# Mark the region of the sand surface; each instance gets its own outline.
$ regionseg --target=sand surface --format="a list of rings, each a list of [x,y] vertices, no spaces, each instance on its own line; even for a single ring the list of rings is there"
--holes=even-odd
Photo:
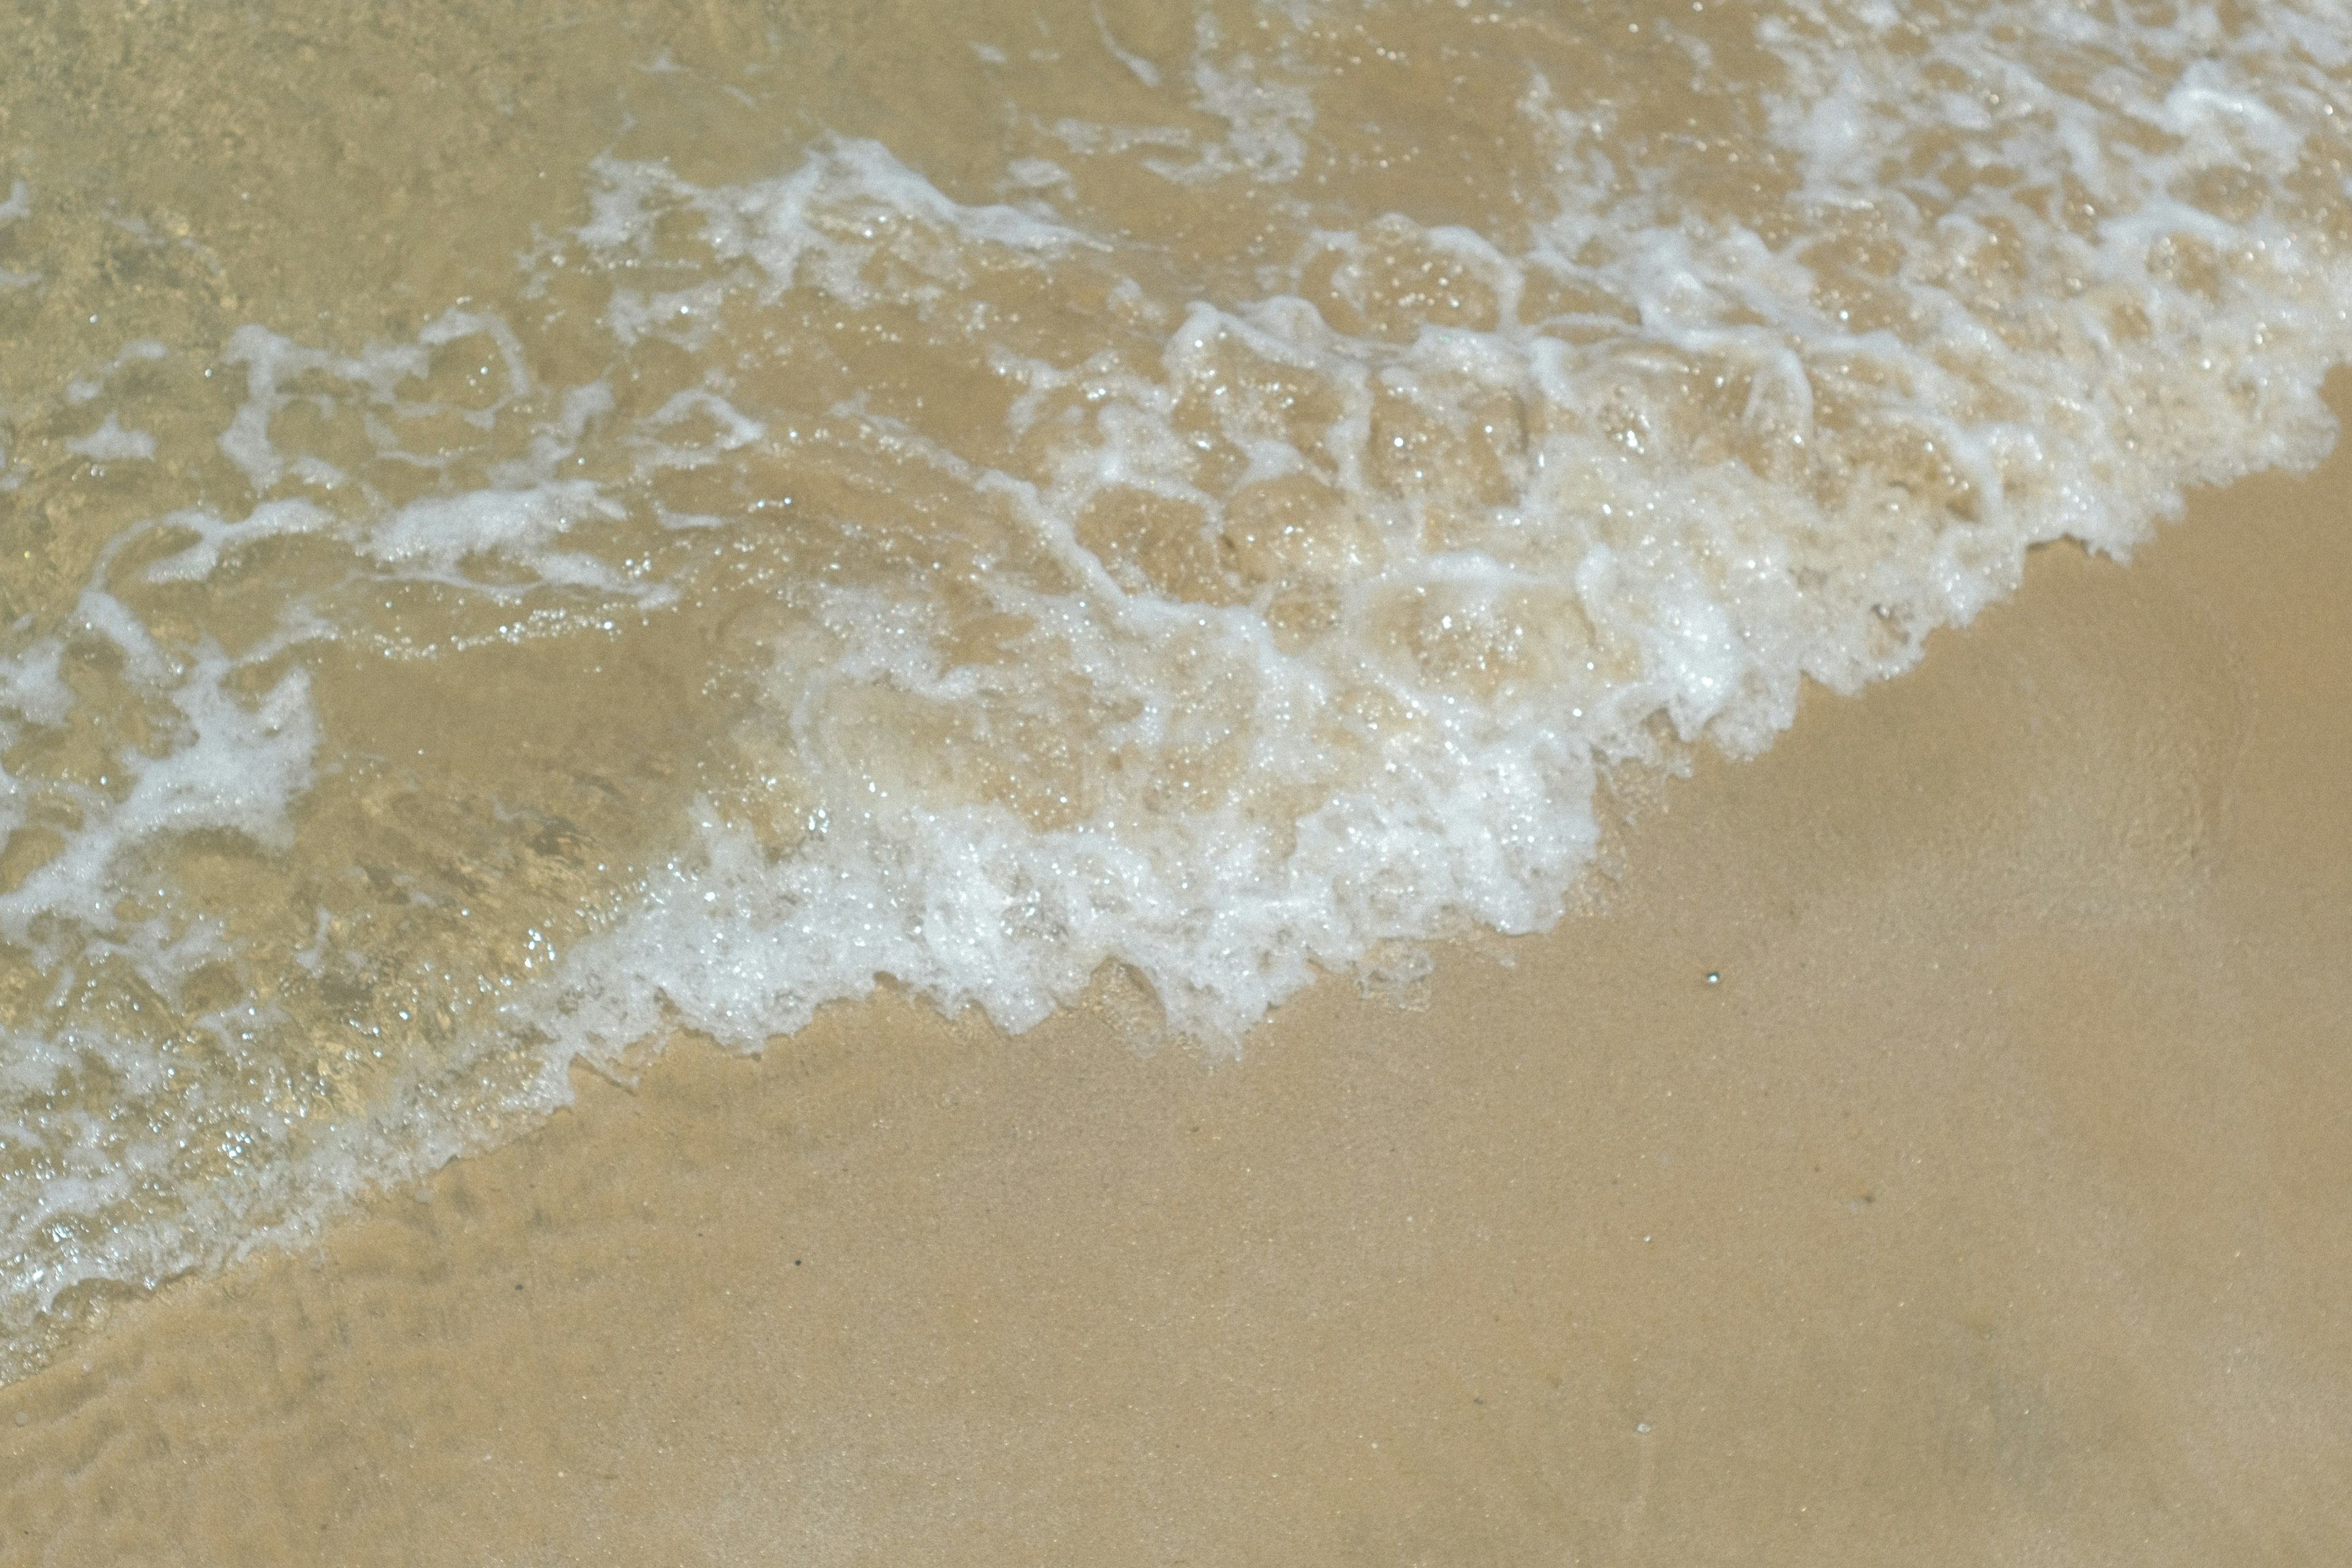
[[[888,1005],[841,1011],[755,1060],[682,1043],[628,1091],[597,1081],[539,1134],[373,1203],[302,1255],[270,1257],[123,1310],[64,1363],[0,1392],[0,1559],[11,1563],[2345,1563],[2352,1553],[2352,461],[2301,482],[2259,479],[2202,502],[2129,567],[2044,550],[2018,600],[1937,641],[1919,672],[1853,701],[1819,698],[1770,754],[1665,784],[1633,815],[1586,910],[1545,938],[1449,951],[1419,991],[1370,999],[1332,982],[1279,1015],[1234,1062],[1129,1049],[1106,1016],[1071,1016],[1015,1041]]]

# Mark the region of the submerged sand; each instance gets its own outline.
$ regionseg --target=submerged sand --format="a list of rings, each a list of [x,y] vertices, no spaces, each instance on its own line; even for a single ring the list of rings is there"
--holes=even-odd
[[[2044,550],[2018,600],[1937,641],[1916,674],[1848,701],[1820,697],[1761,761],[1705,764],[1633,812],[1591,902],[1549,937],[1448,952],[1421,993],[1368,998],[1333,981],[1278,1014],[1235,1062],[1129,1049],[1106,1016],[1072,1015],[1016,1040],[889,1004],[840,1010],[753,1060],[680,1043],[630,1092],[597,1081],[538,1134],[373,1203],[303,1255],[270,1257],[125,1310],[64,1363],[0,1392],[0,1559],[11,1563],[2322,1563],[2352,1560],[2352,460],[2303,480],[2257,479],[2203,501],[2128,567]]]

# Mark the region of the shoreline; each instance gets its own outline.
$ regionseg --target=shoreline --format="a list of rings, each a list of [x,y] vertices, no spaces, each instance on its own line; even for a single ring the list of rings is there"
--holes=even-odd
[[[1616,836],[1617,876],[1548,936],[1449,947],[1410,1008],[1327,979],[1252,1034],[1239,1062],[1128,1048],[1105,1016],[1071,1013],[1014,1040],[891,1000],[836,1010],[757,1058],[681,1041],[630,1092],[583,1074],[575,1107],[516,1142],[364,1203],[311,1247],[167,1286],[0,1396],[0,1563],[1685,1561],[1733,1548],[1769,1562],[2299,1562],[2352,1553],[2352,1512],[2325,1479],[2352,1470],[2352,1328],[2330,1296],[2352,1265],[2352,457],[2342,444],[2317,473],[2200,496],[2126,567],[2046,547],[2017,595],[1933,642],[1918,669],[1849,700],[1811,692],[1796,727],[1758,759],[1702,758]]]

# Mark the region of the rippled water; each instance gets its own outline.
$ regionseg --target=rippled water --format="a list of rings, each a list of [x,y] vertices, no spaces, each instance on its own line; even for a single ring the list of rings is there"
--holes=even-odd
[[[307,1229],[348,1194],[509,1135],[562,1100],[575,1058],[620,1072],[676,1026],[751,1048],[883,978],[1015,1031],[1108,986],[1155,1031],[1224,1045],[1320,971],[1410,970],[1423,938],[1549,926],[1594,848],[1597,782],[1704,743],[1752,752],[1790,722],[1804,681],[1852,690],[2012,587],[2028,545],[2067,535],[2122,553],[2193,484],[2315,460],[2334,437],[2316,386],[2352,344],[2352,9],[2335,2],[2244,6],[904,3],[712,7],[500,5],[463,24],[152,3],[109,20],[47,21],[0,79],[0,1373],[33,1363],[99,1300]]]

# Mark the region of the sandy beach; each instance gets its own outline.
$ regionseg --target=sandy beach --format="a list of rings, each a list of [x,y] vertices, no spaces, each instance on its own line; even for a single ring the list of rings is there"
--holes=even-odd
[[[578,1106],[521,1142],[372,1203],[300,1255],[268,1257],[121,1310],[66,1363],[0,1392],[0,1560],[28,1563],[2326,1563],[2352,1557],[2352,791],[2351,460],[2297,482],[2262,478],[2202,500],[2126,568],[2062,547],[2038,552],[2020,596],[1936,641],[1918,672],[1852,700],[1816,696],[1770,753],[1664,784],[1631,814],[1587,902],[1548,937],[1448,949],[1425,984],[1381,997],[1331,981],[1276,1015],[1234,1062],[1124,1044],[1115,998],[1013,1040],[888,1003],[838,1010],[752,1060],[679,1042],[630,1090],[584,1079]]]
[[[0,76],[0,1564],[2343,1564],[2352,1540],[2352,455],[2200,495],[2125,563],[2050,539],[2126,540],[2179,484],[2314,454],[2308,388],[2347,353],[2346,122],[2326,0],[2170,19],[1970,4],[1789,16],[1709,5],[1425,7],[999,0],[506,0],[462,10],[141,4],[42,12]],[[1591,764],[1777,727],[1806,671],[1794,725],[1759,756],[1615,775],[1594,804],[1601,849],[1548,934],[1376,945],[1471,909],[1525,930],[1586,861]],[[1235,1053],[1164,1037],[1259,1016]]]

